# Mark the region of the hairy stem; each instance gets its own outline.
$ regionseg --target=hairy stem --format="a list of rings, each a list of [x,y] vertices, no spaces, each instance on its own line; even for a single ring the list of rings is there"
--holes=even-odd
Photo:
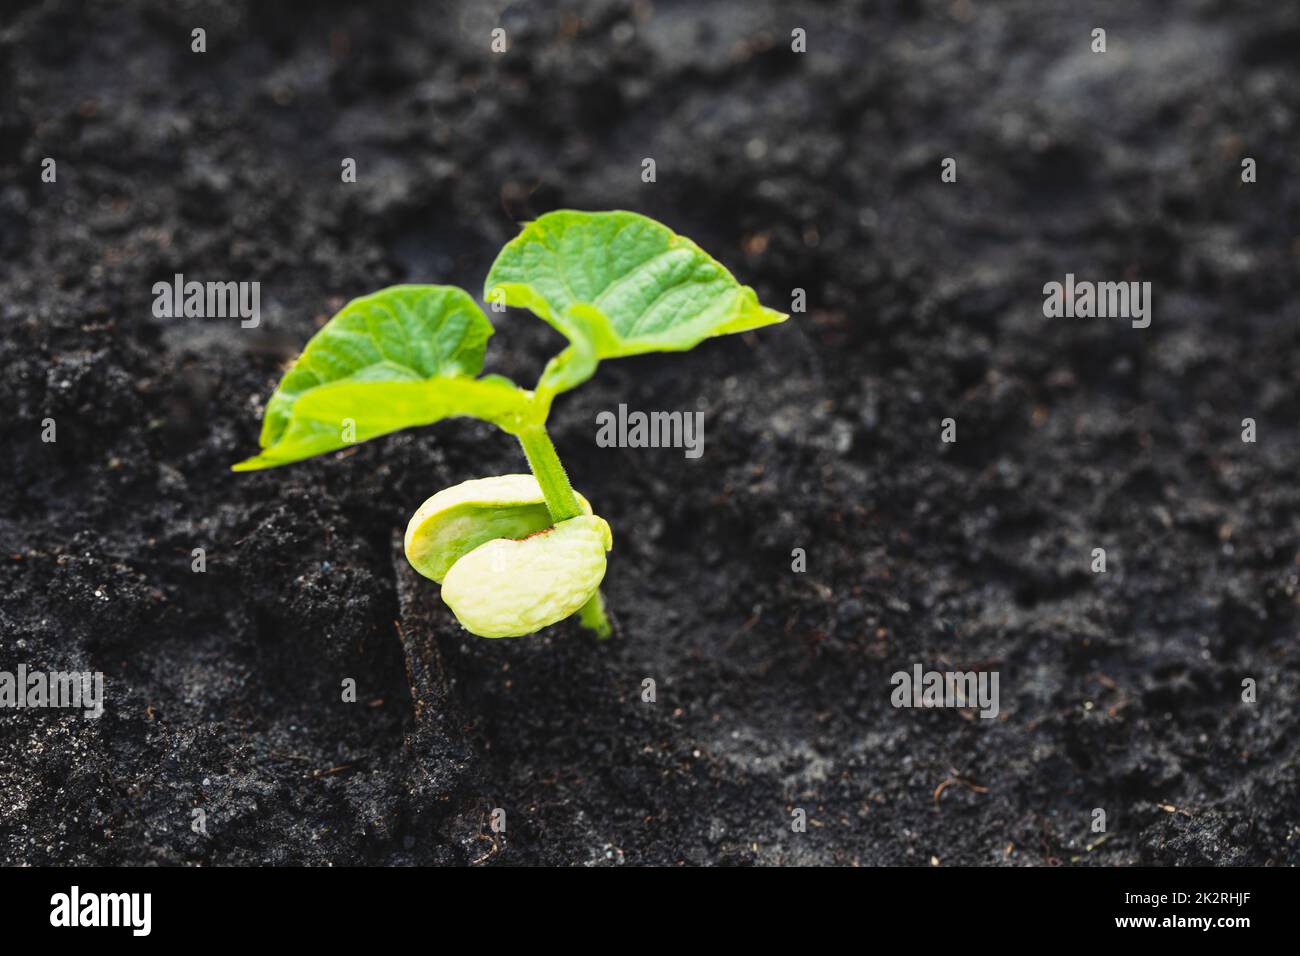
[[[530,467],[540,486],[553,522],[557,523],[583,514],[582,510],[544,425],[539,424],[523,428],[517,436],[522,446]]]

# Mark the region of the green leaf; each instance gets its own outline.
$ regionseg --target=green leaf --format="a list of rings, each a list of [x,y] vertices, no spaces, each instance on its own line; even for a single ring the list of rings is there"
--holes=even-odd
[[[398,285],[352,300],[312,338],[268,402],[260,442],[263,449],[274,444],[288,426],[292,406],[302,394],[331,382],[360,378],[378,380],[425,379],[438,375],[477,375],[482,368],[487,339],[494,333],[490,322],[467,293],[456,287],[427,285]]]
[[[461,289],[443,286],[394,286],[352,301],[313,337],[268,402],[260,439],[262,454],[235,465],[233,470],[244,471],[286,464],[407,427],[427,424],[456,415],[468,415],[491,421],[510,431],[528,415],[530,395],[497,375],[476,380],[493,327],[470,296]]]
[[[493,376],[477,379],[466,377],[439,376],[425,380],[407,381],[343,381],[307,391],[294,403],[288,424],[277,441],[259,455],[233,466],[234,471],[256,470],[291,463],[409,427],[428,425],[448,417],[469,416],[494,423],[513,434],[527,421],[530,407],[528,394],[504,378]]]
[[[624,211],[592,213],[565,210],[548,213],[527,225],[500,253],[488,274],[484,298],[531,310],[571,340],[574,350],[543,381],[554,390],[569,388],[590,376],[597,360],[651,352],[688,350],[709,337],[748,330],[784,321],[788,316],[760,305],[752,288],[742,285],[720,264],[692,242],[650,218]]]

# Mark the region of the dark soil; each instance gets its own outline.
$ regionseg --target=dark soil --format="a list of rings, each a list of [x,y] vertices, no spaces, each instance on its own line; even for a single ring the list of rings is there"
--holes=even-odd
[[[0,668],[103,670],[109,701],[99,721],[57,710],[0,710],[0,863],[463,863],[1288,864],[1300,863],[1298,585],[1300,573],[1300,82],[1300,6],[1268,0],[1156,4],[672,2],[464,5],[7,3],[0,50]],[[600,644],[569,622],[530,639],[487,641],[469,636],[394,551],[394,539],[423,498],[456,481],[525,468],[513,440],[474,421],[443,423],[272,472],[235,476],[228,465],[254,451],[262,407],[287,360],[344,301],[397,281],[454,282],[477,292],[495,251],[521,221],[554,207],[638,209],[699,241],[779,308],[803,287],[809,310],[780,327],[709,342],[690,353],[614,361],[556,406],[552,433],[572,476],[616,532],[606,590],[620,633]],[[999,671],[1002,715],[892,708],[890,674],[913,666]],[[1042,286],[1067,274],[1154,283],[1154,322],[1044,318]],[[596,447],[594,415],[617,407],[706,411],[705,454]],[[178,272],[200,280],[261,281],[263,321],[154,319],[151,286]],[[522,311],[499,319],[489,368],[530,383],[561,339]],[[958,183],[939,182],[944,156],[958,158]],[[359,182],[340,183],[341,158],[357,159]],[[487,49],[495,25],[507,28],[507,54]],[[207,29],[208,53],[189,52],[193,27]],[[808,53],[790,52],[792,28],[807,29]],[[1244,156],[1258,161],[1258,183],[1240,182]],[[1094,547],[1107,549],[1108,573],[1090,573]],[[1108,53],[1089,50],[1095,26],[1108,30]],[[641,158],[657,159],[657,183],[641,182]],[[1094,807],[1107,811],[1105,839],[1090,830]],[[791,572],[791,549],[807,549],[807,573]],[[57,183],[39,180],[45,156],[57,159]],[[1258,702],[1241,702],[1243,678],[1258,681]],[[957,444],[939,441],[946,417],[957,420]],[[791,832],[792,809],[807,810],[807,833]]]

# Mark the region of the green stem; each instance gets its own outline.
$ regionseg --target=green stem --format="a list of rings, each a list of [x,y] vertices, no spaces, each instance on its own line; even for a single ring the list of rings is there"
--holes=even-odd
[[[525,427],[517,435],[527,458],[529,465],[541,488],[553,522],[557,523],[583,514],[582,510],[544,425],[539,424]]]
[[[595,632],[598,638],[604,639],[610,636],[612,629],[606,614],[603,596],[599,588],[577,613],[580,624],[584,627]]]
[[[526,427],[517,433],[530,467],[543,492],[553,524],[584,514],[543,423]],[[578,612],[580,623],[601,638],[609,637],[612,629],[606,614],[602,595],[598,589]]]

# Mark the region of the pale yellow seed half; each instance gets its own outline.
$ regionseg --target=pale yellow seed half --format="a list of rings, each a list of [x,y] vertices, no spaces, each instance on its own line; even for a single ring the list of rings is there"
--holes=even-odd
[[[442,597],[463,626],[474,634],[488,638],[525,636],[571,616],[593,596],[606,572],[606,551],[612,547],[612,534],[607,523],[596,515],[574,517],[522,540],[498,539],[482,544],[454,563],[443,580]]]

